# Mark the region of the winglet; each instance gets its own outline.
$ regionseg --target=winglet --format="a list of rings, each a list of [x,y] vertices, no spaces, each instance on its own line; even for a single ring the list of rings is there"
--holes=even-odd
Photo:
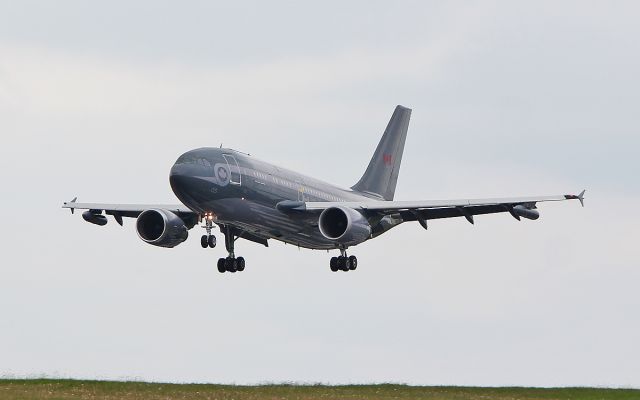
[[[74,198],[74,199],[68,202],[65,202],[64,205],[67,206],[67,205],[75,203],[77,201],[77,197]],[[69,207],[72,214],[74,214],[75,208],[71,207]]]
[[[584,195],[586,190],[583,190],[580,194],[576,195],[564,195],[565,199],[575,199],[579,200],[583,208],[584,206]]]

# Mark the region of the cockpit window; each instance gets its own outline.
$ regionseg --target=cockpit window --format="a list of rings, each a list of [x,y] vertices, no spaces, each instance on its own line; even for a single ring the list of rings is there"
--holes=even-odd
[[[187,154],[181,156],[176,160],[176,164],[198,164],[202,166],[209,167],[211,167],[211,164],[207,159],[193,155]]]
[[[176,164],[190,164],[195,163],[197,162],[197,158],[191,155],[186,154],[181,156],[177,159]]]

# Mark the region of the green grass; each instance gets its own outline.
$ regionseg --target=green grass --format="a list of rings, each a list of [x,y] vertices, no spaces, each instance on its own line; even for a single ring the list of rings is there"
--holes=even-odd
[[[6,379],[0,381],[0,400],[63,399],[122,399],[126,400],[141,399],[214,399],[243,400],[266,399],[299,399],[303,400],[320,399],[369,399],[374,400],[381,399],[496,400],[516,400],[520,399],[533,400],[602,400],[606,399],[627,400],[640,400],[640,390],[628,389],[562,388],[521,388],[513,387],[497,388],[414,386],[388,384],[335,386],[317,385],[282,385],[240,386],[205,384],[168,384],[156,383],[36,379],[30,380]]]

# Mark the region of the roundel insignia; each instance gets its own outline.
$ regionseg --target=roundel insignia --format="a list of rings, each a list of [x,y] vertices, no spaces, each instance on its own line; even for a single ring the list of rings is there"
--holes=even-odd
[[[220,181],[225,182],[228,180],[229,176],[227,169],[223,166],[219,166],[217,169],[217,176]]]

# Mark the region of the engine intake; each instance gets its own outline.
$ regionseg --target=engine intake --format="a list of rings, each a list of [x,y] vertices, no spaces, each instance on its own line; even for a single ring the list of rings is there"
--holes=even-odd
[[[136,228],[138,235],[143,241],[156,246],[171,248],[176,246],[186,240],[188,236],[188,229],[183,220],[175,214],[169,211],[161,209],[149,209],[141,213],[138,217],[136,223]]]
[[[346,245],[353,245],[361,243],[368,239],[371,235],[371,226],[365,217],[356,210],[346,207],[339,207],[326,208],[320,215],[318,225],[320,231],[324,237],[335,242]]]

